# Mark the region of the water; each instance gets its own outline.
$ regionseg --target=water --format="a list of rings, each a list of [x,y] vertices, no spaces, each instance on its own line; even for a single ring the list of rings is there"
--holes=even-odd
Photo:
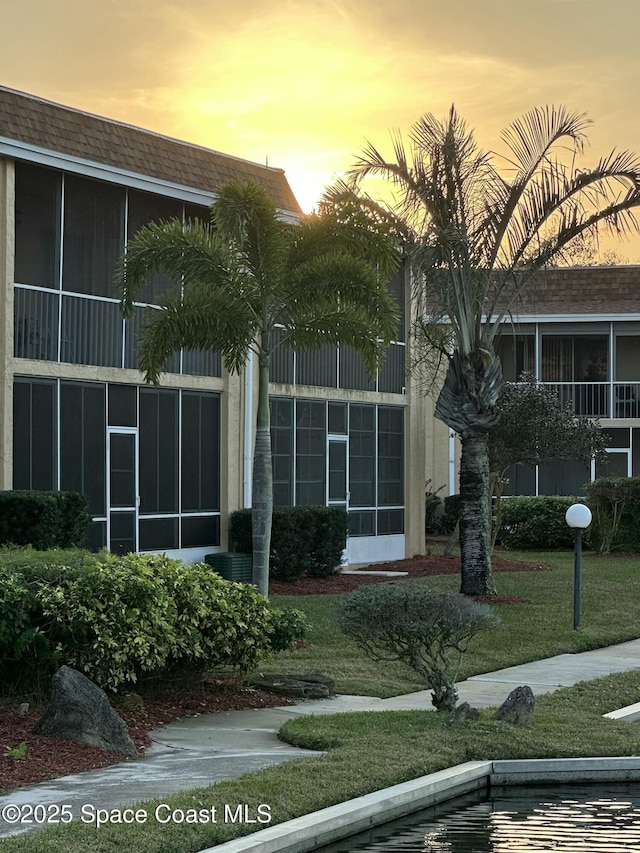
[[[640,853],[640,784],[606,784],[573,786],[493,788],[489,796],[484,792],[469,795],[385,825],[323,848],[317,853],[545,853]]]

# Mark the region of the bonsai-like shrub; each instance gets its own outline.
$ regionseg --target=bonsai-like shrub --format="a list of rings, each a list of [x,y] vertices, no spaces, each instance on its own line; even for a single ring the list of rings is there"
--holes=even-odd
[[[455,685],[462,657],[472,639],[481,631],[495,626],[498,622],[490,607],[459,594],[435,590],[425,586],[405,582],[366,586],[344,597],[339,613],[340,628],[374,661],[401,661],[423,677],[433,692],[432,702],[437,710],[453,710],[457,700]]]

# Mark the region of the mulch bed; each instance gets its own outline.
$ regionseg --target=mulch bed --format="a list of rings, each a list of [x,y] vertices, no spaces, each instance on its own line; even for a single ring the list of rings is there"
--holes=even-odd
[[[61,776],[104,767],[124,761],[121,755],[69,741],[32,734],[31,730],[41,716],[42,710],[32,709],[22,716],[18,711],[19,704],[1,703],[0,708],[0,791],[21,787]],[[131,738],[141,755],[151,744],[148,731],[179,719],[204,713],[282,706],[295,703],[285,697],[247,688],[235,677],[207,679],[195,689],[178,686],[170,692],[159,693],[144,697],[144,711],[117,706],[117,711],[127,724]],[[17,748],[23,740],[28,744],[25,759],[12,758],[4,754],[7,747]]]
[[[32,734],[31,730],[41,715],[41,709],[30,709],[24,716],[18,712],[19,704],[0,703],[0,791],[21,787],[64,775],[105,767],[123,761],[121,756],[76,743]],[[117,710],[128,726],[131,737],[139,752],[144,753],[151,743],[148,732],[157,727],[185,717],[206,713],[295,704],[284,697],[248,688],[238,678],[212,676],[201,680],[196,687],[179,684],[168,692],[144,694],[144,710],[134,701],[129,708],[118,703]],[[330,594],[350,591],[366,584],[389,582],[389,578],[381,578],[369,575],[339,575],[323,578],[303,578],[294,583],[270,582],[270,594],[282,595]],[[443,574],[460,574],[459,555],[418,555],[408,559],[372,565],[368,569],[378,571],[405,571],[412,578]],[[550,569],[546,564],[511,559],[495,555],[492,559],[494,572],[541,571]],[[17,748],[23,740],[28,744],[24,760],[3,755],[7,747]],[[526,600],[508,596],[490,596],[479,600],[497,603],[523,604]]]
[[[269,589],[271,595],[307,595],[330,594],[352,591],[366,584],[391,582],[390,578],[364,574],[360,576],[339,574],[323,578],[304,577],[292,583],[271,580]],[[375,564],[365,567],[361,567],[358,571],[390,571],[407,572],[409,578],[414,578],[446,574],[460,574],[461,568],[459,555],[430,554],[432,555],[417,555],[411,558]],[[492,555],[493,572],[550,571],[550,566],[543,563],[519,560],[497,555]],[[486,596],[478,600],[491,603],[526,603],[525,599],[509,596]]]

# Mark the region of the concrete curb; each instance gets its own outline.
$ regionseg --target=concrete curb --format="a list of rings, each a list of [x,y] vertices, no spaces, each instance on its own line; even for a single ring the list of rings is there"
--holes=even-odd
[[[556,783],[585,783],[599,781],[640,781],[640,757],[605,757],[600,758],[517,760],[470,762],[333,806],[199,852],[206,853],[307,853],[320,847],[475,790],[493,786]]]
[[[605,714],[602,716],[614,720],[630,722],[640,721],[640,703],[636,703]]]
[[[487,786],[491,769],[491,762],[470,762],[357,798],[283,823],[211,848],[207,848],[199,853],[299,853],[305,853],[378,825],[452,798]]]

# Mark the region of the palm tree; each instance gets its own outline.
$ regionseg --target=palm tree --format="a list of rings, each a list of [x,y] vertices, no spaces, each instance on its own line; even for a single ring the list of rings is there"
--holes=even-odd
[[[436,415],[460,436],[462,447],[460,471],[461,518],[462,592],[471,596],[496,593],[491,573],[488,504],[488,431],[497,421],[496,403],[503,379],[494,344],[502,324],[536,274],[576,238],[602,231],[621,235],[639,228],[632,210],[640,204],[640,162],[634,153],[614,150],[590,169],[577,169],[575,160],[583,151],[589,119],[560,107],[535,108],[510,125],[501,135],[509,154],[501,160],[478,149],[473,135],[452,106],[448,118],[441,122],[428,113],[412,127],[410,157],[399,137],[394,138],[394,160],[387,160],[370,144],[351,173],[348,189],[367,206],[388,212],[405,237],[411,260],[420,319],[415,330],[431,359],[437,350],[448,368],[436,405]],[[375,174],[391,181],[397,203],[379,204],[363,191],[363,180]],[[344,186],[333,193],[334,201],[344,194]],[[450,334],[442,335],[443,322]]]
[[[273,499],[268,389],[272,354],[278,346],[290,345],[297,350],[312,350],[328,343],[353,345],[371,372],[377,368],[397,327],[398,311],[385,283],[398,261],[395,245],[382,227],[369,217],[344,218],[331,211],[305,217],[296,226],[283,221],[263,186],[232,181],[222,186],[211,208],[211,223],[171,221],[149,224],[136,232],[119,264],[116,279],[124,315],[130,315],[142,287],[153,273],[162,272],[178,283],[165,293],[160,310],[148,309],[139,349],[139,365],[147,382],[157,384],[166,359],[181,348],[220,351],[227,371],[238,373],[244,369],[251,351],[257,356],[259,377],[252,489],[253,579],[262,594],[268,594],[268,573]]]

